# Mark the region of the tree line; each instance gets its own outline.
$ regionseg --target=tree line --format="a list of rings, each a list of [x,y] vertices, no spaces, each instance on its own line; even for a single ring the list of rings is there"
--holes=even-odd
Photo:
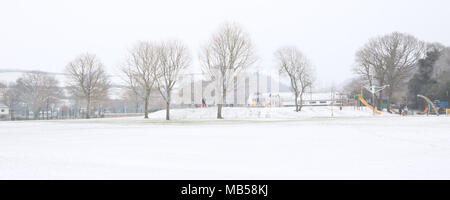
[[[58,106],[62,103],[63,99],[72,99],[74,105],[86,104],[83,114],[86,119],[90,118],[93,110],[100,116],[102,111],[102,106],[108,99],[108,91],[110,87],[109,77],[106,73],[103,65],[95,55],[89,54],[84,54],[71,61],[66,67],[66,72],[65,76],[67,79],[66,87],[62,86],[58,79],[57,80],[53,74],[37,71],[26,72],[14,82],[4,86],[2,94],[2,101],[10,108],[10,118],[15,119],[15,112],[21,108],[24,109],[26,119],[53,119]],[[82,112],[79,108],[77,111],[67,108],[60,109],[57,115],[70,115],[76,117]]]
[[[404,104],[415,108],[424,107],[417,98],[417,94],[423,94],[433,99],[449,101],[450,71],[450,48],[440,44],[424,42],[409,34],[396,32],[372,38],[355,53],[354,73],[358,76],[344,88],[350,95],[359,94],[363,85],[387,86],[386,90],[376,94],[374,105],[380,109],[384,103],[389,110],[392,104]],[[70,99],[77,109],[64,111],[87,119],[93,116],[101,116],[108,101],[111,82],[104,65],[96,55],[85,52],[67,64],[64,74],[66,78],[65,87],[52,75],[44,72],[31,72],[25,73],[13,83],[0,84],[2,102],[11,109],[10,116],[14,119],[14,110],[18,107],[25,108],[26,117],[32,112],[33,119],[48,119],[53,117],[57,107],[62,101]],[[144,117],[149,118],[150,95],[153,91],[159,93],[165,103],[166,111],[166,120],[170,120],[170,110],[173,91],[181,75],[190,67],[192,58],[188,48],[182,41],[170,40],[158,42],[140,41],[129,50],[127,58],[120,67],[121,71],[126,82],[126,100],[136,102],[136,108],[141,102],[144,106]],[[217,118],[222,119],[227,92],[232,89],[234,78],[257,62],[256,50],[248,33],[236,23],[224,23],[202,47],[199,53],[199,59],[202,71],[209,79],[218,83],[215,89],[218,96],[217,109]],[[290,87],[294,97],[296,112],[302,111],[303,96],[308,87],[312,87],[315,80],[314,67],[308,59],[297,47],[289,46],[277,49],[274,54],[279,72],[290,80]]]
[[[355,60],[354,73],[358,76],[348,84],[345,89],[350,94],[358,94],[362,91],[366,94],[372,96],[361,89],[361,86],[387,86],[386,89],[380,92],[375,95],[376,102],[373,102],[378,109],[382,109],[384,104],[389,111],[394,103],[398,106],[409,106],[413,108],[423,107],[420,101],[417,97],[418,94],[426,95],[434,99],[448,101],[449,77],[449,48],[437,43],[426,43],[409,34],[396,32],[389,34],[372,38],[357,51],[355,55]]]
[[[88,118],[101,116],[109,99],[109,93],[112,83],[104,65],[95,54],[86,53],[80,55],[68,63],[64,72],[65,78],[65,87],[51,74],[40,72],[30,72],[25,74],[13,83],[3,86],[2,100],[12,111],[19,106],[26,107],[26,113],[33,113],[33,119],[45,119],[52,118],[57,107],[63,101],[69,99],[77,109],[67,111],[79,117]],[[141,103],[144,105],[144,117],[149,118],[150,97],[153,91],[159,93],[165,103],[166,111],[166,120],[170,120],[170,110],[173,91],[181,75],[190,67],[192,58],[187,47],[182,41],[173,40],[159,42],[141,41],[134,45],[128,52],[126,60],[121,64],[120,68],[126,83],[126,101],[136,102],[136,111]],[[209,80],[217,82],[215,92],[218,98],[217,105],[217,118],[222,119],[226,96],[229,90],[233,88],[233,80],[240,74],[256,63],[258,59],[254,45],[248,33],[239,25],[235,23],[225,23],[218,29],[202,47],[199,53],[199,59],[203,73]],[[358,72],[367,82],[377,81],[370,84],[379,84],[388,83],[392,86],[388,92],[389,98],[394,93],[396,86],[404,80],[403,73],[411,71],[413,66],[421,56],[424,45],[413,37],[396,33],[389,37],[373,39],[357,53]],[[280,73],[290,80],[290,87],[294,97],[296,111],[300,113],[303,103],[303,96],[307,88],[312,86],[315,80],[314,67],[308,59],[296,46],[286,46],[275,51],[274,56]],[[392,46],[402,47],[394,52]]]
[[[408,89],[407,97],[409,106],[419,109],[423,109],[427,105],[420,102],[421,100],[417,98],[417,94],[421,94],[426,96],[434,100],[438,100],[448,102],[450,101],[449,95],[450,83],[450,48],[444,46],[440,44],[430,44],[424,58],[420,59],[417,65],[417,69],[415,73],[407,83]]]

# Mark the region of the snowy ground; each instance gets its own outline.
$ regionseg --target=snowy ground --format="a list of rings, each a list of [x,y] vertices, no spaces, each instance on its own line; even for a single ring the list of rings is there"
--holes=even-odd
[[[255,120],[262,121],[302,119],[330,117],[333,115],[333,117],[364,117],[373,116],[373,112],[369,109],[362,106],[361,110],[357,110],[353,107],[343,107],[343,111],[338,108],[340,107],[304,107],[301,112],[295,112],[295,107],[278,107],[264,108],[246,107],[244,108],[224,108],[223,117],[227,120]],[[199,109],[195,108],[191,109],[177,109],[171,110],[171,119],[186,121],[213,120],[217,118],[217,107],[212,108],[203,108]],[[165,119],[165,109],[152,114],[149,119],[158,120]],[[384,113],[383,116],[393,116],[388,113]]]
[[[372,117],[369,110],[356,111],[352,108],[334,109],[334,118],[331,118],[331,108],[307,108],[300,114],[292,112],[292,108],[268,108],[264,109],[230,108],[225,109],[224,114],[227,120],[214,120],[215,108],[175,110],[172,113],[175,120],[168,123],[163,120],[164,112],[152,113],[150,121],[138,117],[84,120],[8,122],[0,122],[0,179],[450,179],[450,117],[423,116],[403,117],[388,115]]]

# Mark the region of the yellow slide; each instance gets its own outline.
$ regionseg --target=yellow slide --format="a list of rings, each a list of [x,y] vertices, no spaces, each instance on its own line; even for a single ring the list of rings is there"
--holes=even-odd
[[[423,112],[422,112],[418,114],[423,115],[427,114],[429,109],[428,106],[427,106]]]
[[[390,111],[396,114],[402,114],[400,112],[395,110],[391,108]]]
[[[365,106],[366,106],[375,112],[375,113],[381,115],[379,114],[383,114],[382,113],[374,108],[364,100],[361,96],[360,94],[359,99]]]

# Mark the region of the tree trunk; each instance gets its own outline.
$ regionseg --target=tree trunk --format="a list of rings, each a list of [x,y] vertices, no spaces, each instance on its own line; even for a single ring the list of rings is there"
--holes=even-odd
[[[48,121],[49,119],[49,106],[47,101],[46,110],[46,115]]]
[[[218,105],[217,119],[223,119],[222,116],[222,104],[218,104]]]
[[[373,105],[375,109],[375,104],[376,106],[376,107],[378,110],[382,110],[381,107],[382,109],[382,104],[384,93],[384,92],[382,89],[379,93],[379,95],[377,95],[375,94],[376,105],[374,101]],[[379,86],[382,87],[385,85],[384,81],[380,81]]]
[[[166,120],[170,120],[170,104],[168,101],[166,104]]]
[[[300,99],[300,100],[298,112],[301,112],[303,105],[303,97],[302,99],[303,93],[302,93],[299,95]]]
[[[296,112],[299,112],[298,98],[298,94],[296,93],[295,92],[295,97],[294,101],[295,101]]]
[[[375,102],[372,103],[374,107],[375,108],[379,110],[380,110],[380,109],[382,106],[382,95],[383,97],[382,91],[378,94],[380,95],[373,94],[375,97]]]
[[[87,99],[86,114],[86,119],[90,119],[90,110],[91,102],[91,98],[89,95]]]
[[[40,109],[36,109],[38,110],[34,110],[34,120],[39,120],[40,116]]]
[[[150,118],[148,117],[149,111],[148,113],[149,105],[149,98],[150,94],[148,93],[147,92],[145,99],[145,108],[144,112],[145,114],[144,118],[146,119]]]
[[[391,105],[392,97],[393,93],[392,89],[389,87],[388,94],[388,102],[387,103],[389,108]]]
[[[170,89],[167,93],[166,110],[166,120],[170,120],[170,106],[171,98]]]
[[[218,106],[217,120],[218,119],[223,119],[222,114],[222,108],[226,101],[226,89],[223,85],[222,101]]]

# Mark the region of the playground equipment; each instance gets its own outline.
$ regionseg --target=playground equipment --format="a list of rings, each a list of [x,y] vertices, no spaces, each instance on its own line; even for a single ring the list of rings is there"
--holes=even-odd
[[[429,109],[428,106],[427,106],[423,112],[422,112],[418,114],[423,115],[427,114]]]
[[[359,95],[359,99],[363,104],[369,108],[374,111],[374,113],[379,115],[382,114],[382,113],[369,104],[363,99],[361,95]]]
[[[420,94],[417,95],[417,96],[424,99],[428,104],[429,106],[430,104],[433,110],[436,114],[438,117],[439,115],[439,110],[429,98]],[[428,114],[428,109],[427,112]]]
[[[372,95],[372,103],[375,104],[375,94],[383,90],[388,87],[389,87],[389,85],[385,85],[380,87],[381,86],[370,85],[366,85],[368,86],[364,86],[361,88],[361,92],[360,97],[362,96],[362,88],[364,88],[369,91]],[[381,112],[377,110],[373,107],[366,103],[364,99],[360,98],[361,102],[365,103],[365,105],[372,109],[374,115],[377,114],[381,114]],[[372,77],[372,83],[373,81],[373,75]],[[363,99],[364,101],[364,102],[362,101]]]
[[[389,109],[392,113],[397,114],[402,114],[400,112],[393,109],[392,108],[391,106]]]
[[[401,107],[398,111],[394,109],[390,106],[389,105],[388,112],[391,113],[400,115],[405,116],[408,114],[407,106],[402,108],[404,109],[402,111]]]

